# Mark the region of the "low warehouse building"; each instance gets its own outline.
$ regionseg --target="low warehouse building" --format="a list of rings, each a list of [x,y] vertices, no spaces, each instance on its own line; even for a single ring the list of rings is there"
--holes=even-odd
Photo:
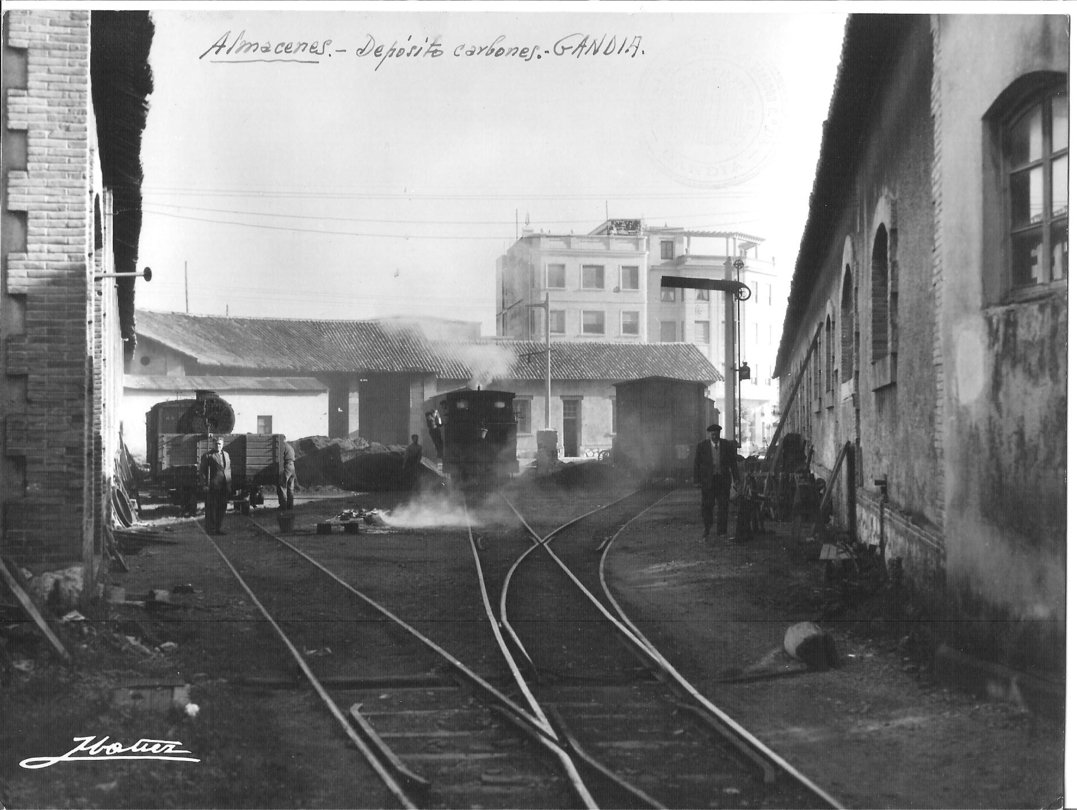
[[[924,610],[955,648],[1043,675],[1058,676],[1065,670],[1068,254],[1068,18],[1060,15],[851,15],[776,364],[789,429],[811,440],[814,472],[827,479],[839,461],[849,466],[835,492],[835,523],[901,564]]]

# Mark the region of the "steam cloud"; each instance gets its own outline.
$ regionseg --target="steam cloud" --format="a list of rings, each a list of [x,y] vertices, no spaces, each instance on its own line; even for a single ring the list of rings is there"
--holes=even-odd
[[[506,346],[471,344],[447,344],[441,348],[450,356],[465,365],[470,370],[471,378],[468,384],[468,388],[487,387],[494,379],[507,379],[511,373],[516,361],[516,353]]]
[[[447,496],[427,494],[394,509],[385,511],[375,510],[376,515],[387,527],[406,529],[443,528],[466,528],[470,522],[471,528],[477,528],[491,521],[492,517],[488,509],[483,507],[467,510],[462,502]]]

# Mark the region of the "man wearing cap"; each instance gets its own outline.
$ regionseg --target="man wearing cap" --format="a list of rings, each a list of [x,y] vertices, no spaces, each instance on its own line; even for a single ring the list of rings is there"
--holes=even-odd
[[[732,482],[739,479],[737,461],[737,442],[721,439],[721,425],[712,424],[707,427],[708,438],[697,445],[694,460],[694,482],[701,487],[702,500],[703,542],[712,543],[710,533],[717,504],[717,533],[720,537],[725,535],[727,530],[729,497]]]

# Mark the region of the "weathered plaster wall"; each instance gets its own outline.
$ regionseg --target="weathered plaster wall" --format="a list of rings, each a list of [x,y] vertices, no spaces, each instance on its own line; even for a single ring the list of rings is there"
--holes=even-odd
[[[1056,670],[1062,667],[1065,603],[1067,290],[1046,291],[1037,300],[1010,301],[985,294],[998,284],[992,276],[998,257],[988,252],[993,224],[985,221],[985,202],[999,192],[985,178],[987,113],[1003,92],[1021,77],[1037,71],[1068,72],[1068,26],[1066,18],[1042,16],[943,16],[936,21],[940,38],[941,152],[946,165],[941,186],[944,279],[939,320],[948,326],[942,335],[945,383],[945,448],[948,579],[957,611],[986,621],[963,624],[966,642],[995,656]],[[1004,635],[991,619],[1017,620]]]
[[[893,81],[881,90],[858,179],[859,215],[856,242],[861,369],[859,391],[863,480],[866,487],[886,474],[891,504],[909,513],[941,524],[935,509],[936,470],[934,441],[935,383],[931,360],[935,323],[931,281],[933,238],[933,215],[930,171],[933,158],[933,126],[931,111],[932,46],[927,19],[917,24],[891,74]],[[893,320],[891,349],[897,351],[893,384],[874,389],[877,371],[872,368],[872,292],[871,269],[872,253],[879,224],[888,231],[891,284],[897,284],[897,314]],[[835,234],[835,248],[845,235]]]
[[[789,427],[809,437],[814,449],[812,472],[827,479],[847,441],[853,443],[854,476],[839,471],[834,497],[834,521],[837,528],[855,529],[859,540],[876,546],[887,532],[887,556],[902,556],[906,572],[928,588],[939,586],[943,547],[940,534],[938,462],[935,435],[937,387],[932,360],[936,326],[932,279],[934,239],[931,168],[933,164],[934,124],[931,105],[932,41],[928,19],[918,21],[890,75],[893,81],[879,88],[859,154],[849,156],[857,168],[841,212],[828,236],[828,244],[794,342],[792,371],[782,376],[784,402],[819,327],[818,346],[803,379]],[[891,357],[872,364],[872,255],[879,226],[886,228],[891,285],[896,284],[896,317],[892,317]],[[841,306],[845,266],[849,267],[854,288],[853,339],[847,343],[842,333]],[[887,477],[889,504],[881,525],[875,480]],[[841,381],[842,345],[852,348],[853,378]],[[827,360],[825,324],[828,312],[834,322],[832,359]],[[880,386],[880,375],[891,380]],[[833,381],[828,392],[826,376]]]
[[[183,376],[189,373],[187,367],[195,365],[185,356],[149,338],[141,337],[136,344],[132,357],[128,364],[128,373],[135,374],[165,376]]]

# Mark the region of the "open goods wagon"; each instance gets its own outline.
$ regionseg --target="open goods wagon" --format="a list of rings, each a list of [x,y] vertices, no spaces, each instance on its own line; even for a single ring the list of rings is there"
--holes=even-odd
[[[199,468],[202,455],[213,450],[215,437],[221,437],[231,461],[233,497],[243,511],[262,502],[261,487],[276,485],[282,465],[285,437],[279,434],[236,434],[228,432],[234,427],[234,412],[228,403],[213,392],[199,391],[196,399],[172,400],[155,404],[147,414],[147,458],[152,484],[168,490],[173,501],[193,512],[204,490]]]

